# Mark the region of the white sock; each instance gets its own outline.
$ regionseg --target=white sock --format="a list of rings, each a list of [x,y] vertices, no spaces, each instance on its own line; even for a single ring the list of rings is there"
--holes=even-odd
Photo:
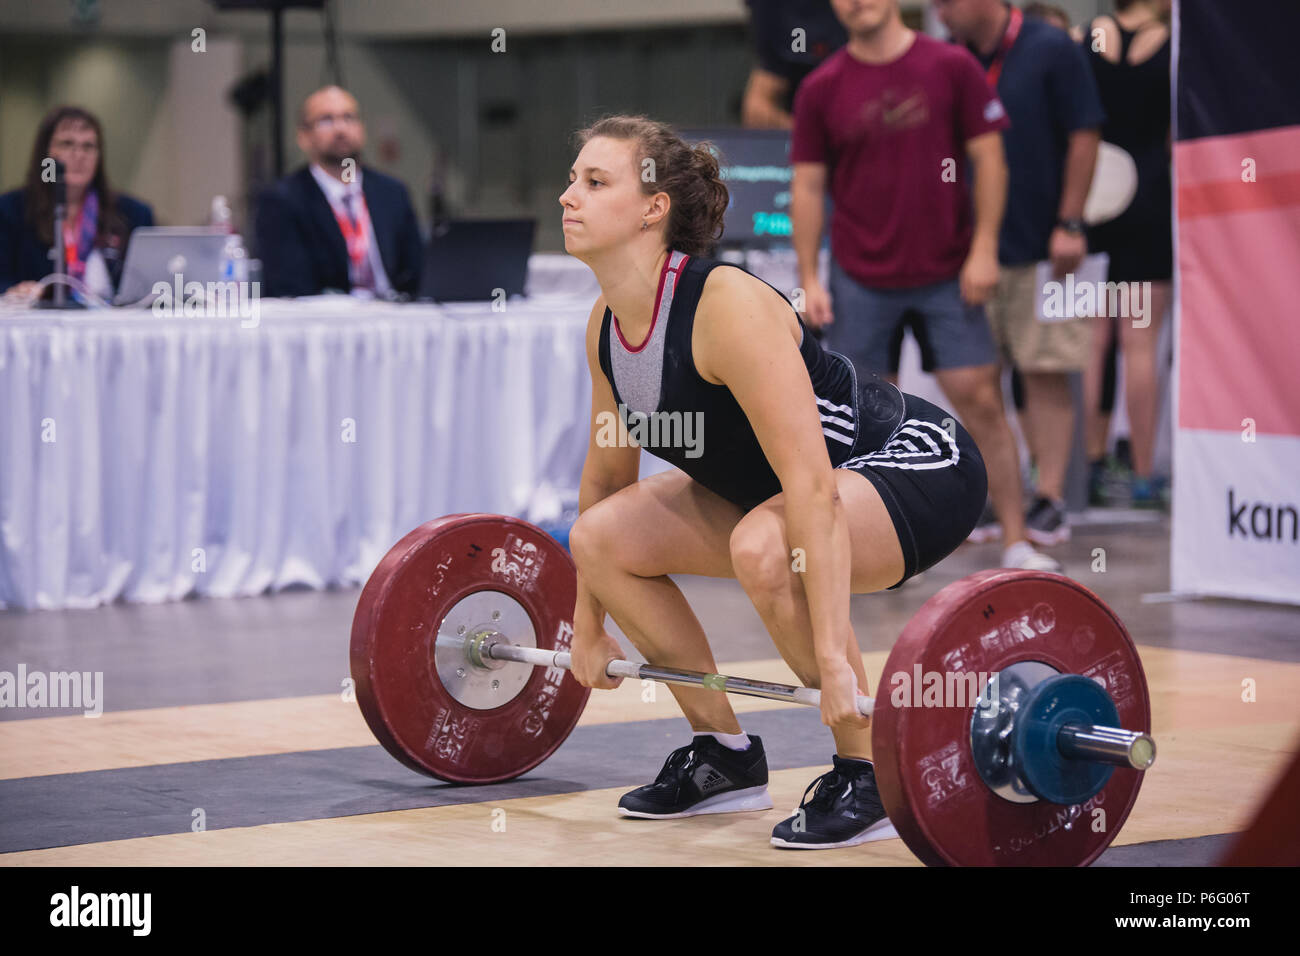
[[[709,735],[713,737],[720,743],[734,751],[742,751],[748,749],[751,743],[747,734],[743,732],[735,734],[730,734],[711,732]]]

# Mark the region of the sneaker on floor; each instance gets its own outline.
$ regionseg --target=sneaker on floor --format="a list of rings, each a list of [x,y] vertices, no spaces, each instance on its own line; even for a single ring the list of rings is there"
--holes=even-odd
[[[885,814],[876,783],[873,764],[865,761],[844,759],[835,754],[833,758],[833,769],[817,778],[806,788],[798,810],[774,828],[771,840],[773,846],[789,849],[833,849],[899,836]]]
[[[1063,505],[1047,497],[1039,495],[1026,515],[1026,534],[1031,542],[1044,546],[1055,545],[1070,540],[1070,528]]]
[[[628,817],[667,819],[714,813],[734,812],[772,809],[773,803],[767,790],[768,772],[762,742],[758,736],[748,735],[751,744],[744,751],[734,751],[719,742],[711,734],[695,735],[692,743],[673,751],[668,757],[655,782],[624,794],[618,804],[618,815]]]
[[[1002,531],[990,501],[987,501],[975,527],[968,536],[967,540],[973,543],[983,543],[989,541],[997,540],[1001,537]]]
[[[1089,505],[1093,507],[1102,507],[1109,503],[1106,481],[1107,477],[1107,458],[1090,461],[1088,469],[1088,493]]]
[[[1133,482],[1135,477],[1130,467],[1122,460],[1111,455],[1106,460],[1101,482],[1100,494],[1106,506],[1115,507],[1126,507],[1131,503]]]
[[[1166,507],[1167,501],[1167,481],[1164,477],[1155,476],[1148,478],[1134,476],[1132,483],[1132,503],[1135,508],[1157,509]]]
[[[1019,541],[1004,550],[1002,563],[1003,567],[1027,570],[1037,570],[1062,573],[1062,567],[1060,563],[1050,556],[1037,551],[1033,547],[1028,541]]]

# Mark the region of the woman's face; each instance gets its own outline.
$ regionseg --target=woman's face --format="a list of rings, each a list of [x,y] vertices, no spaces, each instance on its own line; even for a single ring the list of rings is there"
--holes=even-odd
[[[640,232],[643,216],[650,214],[655,204],[655,197],[645,195],[642,190],[641,172],[636,162],[634,141],[597,136],[588,141],[575,160],[569,175],[569,186],[558,199],[563,207],[563,229],[566,251],[579,258],[628,242]]]
[[[98,139],[93,127],[79,120],[63,120],[57,124],[50,142],[49,153],[51,157],[63,163],[65,167],[65,183],[75,189],[85,189],[93,180],[99,159]]]

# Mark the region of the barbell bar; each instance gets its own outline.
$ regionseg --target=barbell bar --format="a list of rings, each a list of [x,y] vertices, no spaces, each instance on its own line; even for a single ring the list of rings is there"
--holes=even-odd
[[[757,681],[746,678],[615,659],[608,662],[605,673],[609,677],[647,679],[670,685],[695,687],[740,695],[788,702],[820,709],[821,698],[819,689],[777,683]],[[1080,723],[1065,723],[1057,730],[1056,743],[1063,757],[1143,770],[1151,767],[1155,758],[1155,741],[1149,734],[1112,727]],[[469,666],[490,670],[492,662],[513,662],[539,667],[572,670],[571,653],[516,646],[496,631],[477,631],[463,641],[463,649]],[[877,702],[866,695],[857,695],[858,710],[864,717],[871,717]],[[453,639],[444,644],[456,644]]]

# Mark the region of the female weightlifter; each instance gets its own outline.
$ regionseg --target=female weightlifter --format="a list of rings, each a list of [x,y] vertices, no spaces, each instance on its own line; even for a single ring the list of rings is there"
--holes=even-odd
[[[870,757],[870,723],[857,710],[855,696],[868,686],[849,612],[849,595],[893,588],[948,556],[974,527],[986,500],[986,473],[978,448],[953,415],[876,377],[860,376],[846,357],[821,349],[784,295],[744,270],[708,256],[721,230],[729,195],[707,144],[690,147],[665,124],[639,116],[611,116],[578,133],[579,151],[561,201],[566,251],[591,267],[603,291],[591,310],[586,340],[593,398],[590,444],[581,478],[580,513],[569,538],[579,575],[571,660],[574,675],[585,687],[614,688],[622,681],[605,676],[606,663],[625,654],[603,625],[607,611],[649,663],[709,672],[717,670],[705,633],[670,573],[736,578],[752,601],[785,661],[805,686],[820,688],[822,719],[834,736],[833,768],[807,787],[798,812],[775,827],[771,842],[780,848],[834,848],[893,835],[879,798]],[[672,752],[654,782],[623,795],[618,810],[624,816],[663,818],[772,808],[761,738],[743,733],[726,695],[702,688],[671,687],[695,734],[691,743]],[[640,480],[638,439],[675,469]]]

